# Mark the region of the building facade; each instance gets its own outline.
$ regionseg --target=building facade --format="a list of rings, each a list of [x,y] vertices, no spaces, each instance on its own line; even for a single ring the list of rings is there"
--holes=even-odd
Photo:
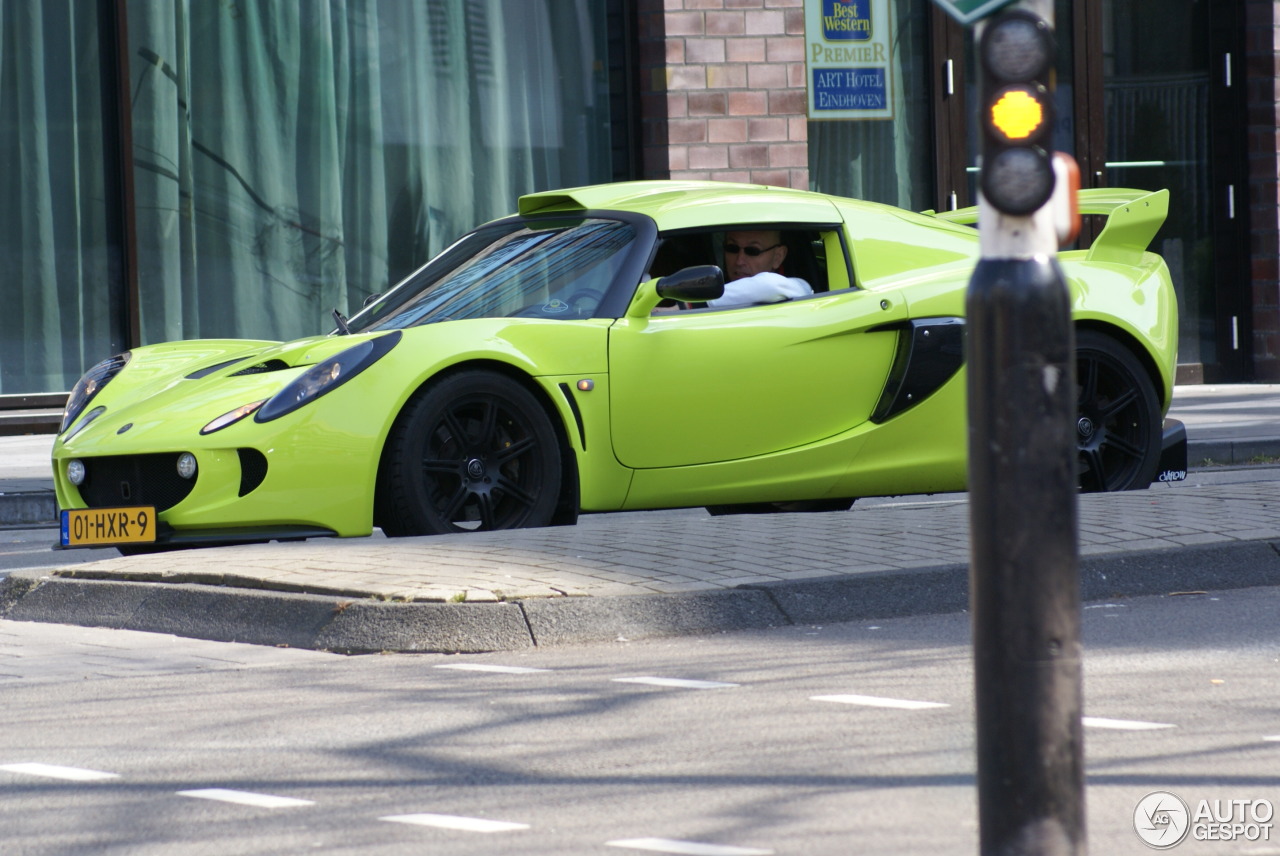
[[[971,36],[928,0],[668,0],[641,5],[644,169],[652,175],[765,182],[855,196],[917,209],[947,209],[974,204],[978,140],[974,125],[977,82]],[[1058,44],[1055,147],[1078,158],[1084,187],[1125,186],[1171,190],[1171,214],[1151,248],[1166,257],[1178,288],[1182,323],[1179,380],[1184,383],[1280,381],[1280,282],[1277,278],[1278,133],[1276,88],[1280,3],[1245,0],[1178,2],[1174,0],[1056,0],[1055,13]],[[808,98],[821,83],[816,66],[834,52],[836,66],[883,69],[883,95],[862,118],[850,110],[828,119]],[[858,6],[883,31],[883,52],[850,51],[814,25],[813,13]],[[1088,241],[1098,225],[1086,223],[1082,241]]]
[[[56,402],[88,365],[131,346],[173,339],[236,337],[279,339],[325,331],[334,307],[349,314],[477,223],[507,213],[521,192],[635,178],[692,178],[763,183],[855,196],[919,210],[973,205],[977,136],[973,127],[976,81],[970,35],[929,0],[316,0],[0,0],[0,331],[0,410]],[[1276,89],[1280,3],[1242,0],[1057,0],[1058,116],[1054,144],[1080,161],[1085,185],[1171,189],[1171,216],[1154,243],[1174,272],[1182,314],[1180,382],[1280,381],[1280,133]]]

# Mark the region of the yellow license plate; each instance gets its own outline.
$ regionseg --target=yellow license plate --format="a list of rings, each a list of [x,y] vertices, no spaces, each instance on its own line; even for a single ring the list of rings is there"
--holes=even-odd
[[[153,543],[156,539],[156,514],[154,506],[130,507],[62,510],[61,515],[61,546],[94,546],[135,543]]]

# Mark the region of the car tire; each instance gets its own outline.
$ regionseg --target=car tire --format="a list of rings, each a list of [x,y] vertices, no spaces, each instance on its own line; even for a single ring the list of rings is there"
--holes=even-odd
[[[561,452],[557,432],[542,406],[532,393],[512,378],[489,371],[464,371],[449,376],[423,389],[407,404],[394,425],[383,453],[375,515],[384,533],[391,537],[545,526],[553,521],[561,487]]]
[[[1155,477],[1161,452],[1161,422],[1159,397],[1151,377],[1134,354],[1113,338],[1094,330],[1078,331],[1076,346],[1078,402],[1077,431],[1078,468],[1080,490],[1087,492],[1146,489]]]
[[[852,508],[855,498],[840,498],[836,499],[720,505],[706,506],[707,512],[713,516],[719,516],[739,514],[787,513],[809,513],[839,511],[847,511]]]

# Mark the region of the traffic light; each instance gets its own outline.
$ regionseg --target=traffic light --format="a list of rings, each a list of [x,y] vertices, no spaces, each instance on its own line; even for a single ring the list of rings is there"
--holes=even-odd
[[[1054,110],[1050,83],[1054,68],[1055,50],[1052,25],[1023,8],[1000,13],[987,22],[978,46],[982,70],[982,101],[983,157],[980,174],[980,188],[988,203],[1005,215],[1028,216],[1042,207],[1050,199],[1056,183],[1052,154]]]

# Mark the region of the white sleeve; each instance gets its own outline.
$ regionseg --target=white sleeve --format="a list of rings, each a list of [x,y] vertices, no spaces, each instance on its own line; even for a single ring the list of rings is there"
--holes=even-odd
[[[706,305],[715,308],[723,308],[755,304],[765,304],[809,295],[813,293],[808,283],[802,279],[788,277],[772,272],[763,272],[753,276],[726,283],[724,295],[720,298],[708,301]]]

